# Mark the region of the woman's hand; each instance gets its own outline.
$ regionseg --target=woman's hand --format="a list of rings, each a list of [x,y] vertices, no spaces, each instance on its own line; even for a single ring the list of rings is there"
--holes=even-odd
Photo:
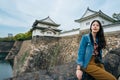
[[[78,79],[78,80],[82,80],[82,76],[83,72],[80,70],[76,70],[76,75]]]

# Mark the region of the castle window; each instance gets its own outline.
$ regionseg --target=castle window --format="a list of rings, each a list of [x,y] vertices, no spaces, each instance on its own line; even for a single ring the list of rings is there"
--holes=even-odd
[[[104,21],[101,21],[102,24],[104,24]]]
[[[47,34],[52,34],[52,32],[47,32]]]
[[[48,26],[48,28],[51,28],[51,26]]]
[[[90,25],[90,22],[87,22],[86,25]]]

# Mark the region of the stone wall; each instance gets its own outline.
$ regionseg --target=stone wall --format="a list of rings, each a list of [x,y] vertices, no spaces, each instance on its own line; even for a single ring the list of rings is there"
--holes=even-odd
[[[49,37],[34,37],[32,40],[24,41],[23,42],[20,50],[16,56],[14,60],[14,65],[13,69],[14,69],[13,71],[14,75],[18,75],[24,72],[36,71],[37,70],[42,69],[46,69],[51,66],[54,66],[52,65],[51,64],[51,63],[55,65],[57,64],[53,62],[57,61],[61,61],[57,58],[60,49],[59,48],[59,38]]]
[[[13,60],[15,56],[19,51],[21,47],[22,41],[16,41],[15,41],[13,46],[12,44],[12,47],[9,52],[7,56],[6,55],[6,60]],[[6,44],[5,43],[5,45],[6,45]]]
[[[68,63],[76,59],[77,54],[79,46],[79,40],[80,36],[78,35],[71,35],[73,36],[62,37],[60,38],[59,43],[62,48],[61,48],[60,52],[62,63]]]
[[[61,64],[68,63],[76,59],[77,55],[76,57],[78,50],[79,46],[79,42],[80,36],[78,35],[71,35],[73,36],[60,37],[56,38],[58,37],[39,37],[33,38],[32,43],[33,43],[35,48],[40,50],[37,51],[43,50],[44,51],[45,52],[51,55],[53,54],[51,53],[50,52],[51,48],[54,46],[59,47],[59,52],[57,56],[57,60],[56,61],[58,60],[57,64],[60,65]],[[46,49],[43,49],[45,48],[47,49],[45,50],[50,50],[49,51],[45,51],[44,50]]]
[[[20,73],[20,71],[25,67],[22,65],[26,63],[24,63],[26,59],[29,54],[27,53],[30,53],[31,40],[25,40],[27,41],[23,41],[21,44],[21,46],[19,52],[15,55],[14,60],[13,71],[13,75],[18,75],[16,74]],[[17,46],[17,45],[16,44],[16,46]]]
[[[9,52],[13,46],[14,44],[14,42],[0,42],[0,53],[3,52]]]
[[[84,30],[83,32],[82,30],[80,34],[82,34],[80,35],[75,35],[71,36],[63,37],[59,40],[60,45],[62,45],[61,53],[59,54],[61,54],[63,59],[61,60],[64,60],[63,63],[72,62],[70,61],[75,61],[76,57],[77,59],[77,54],[79,46],[80,39],[81,39],[81,35],[82,35],[87,33],[90,31],[88,30]],[[113,32],[105,33],[105,37],[107,44],[106,49],[103,49],[103,57],[111,50],[115,49],[120,47],[120,31],[116,32]]]
[[[109,51],[120,47],[120,31],[116,32],[113,32],[105,33],[105,37],[106,39],[107,45],[106,49],[103,50],[104,55],[102,56],[105,56]]]
[[[79,44],[81,37],[82,33],[83,34],[90,32],[88,30],[86,31],[81,31],[81,35],[77,34],[79,35],[75,35],[63,37],[38,37],[38,36],[33,38],[32,41],[28,41],[28,44],[25,43],[27,42],[23,42],[23,44],[18,54],[15,58],[15,64],[14,68],[15,74],[20,73],[26,72],[37,71],[41,69],[45,69],[49,70],[50,68],[54,66],[63,64],[71,62],[76,60],[79,46]],[[120,32],[113,32],[111,33],[107,33],[105,34],[107,42],[107,48],[103,50],[104,55],[102,56],[105,56],[107,52],[113,49],[120,47]],[[18,63],[20,66],[17,69]],[[22,61],[22,66],[21,63],[18,62]]]
[[[9,80],[79,80],[76,78],[75,71],[76,73],[76,68],[77,64],[74,62],[69,62],[69,63],[56,66],[51,68],[49,71],[45,69],[44,70],[40,70],[29,72],[23,73],[17,76],[15,76],[12,78],[6,79]],[[120,56],[119,51],[120,53],[120,48],[116,48],[118,49],[111,50],[103,59],[105,67],[106,70],[112,74],[117,78],[120,77],[119,74],[120,76],[120,62],[119,64],[120,60]],[[93,79],[89,79],[91,78],[87,76],[85,77],[86,79],[84,80],[91,80]],[[118,80],[120,80],[119,78]]]

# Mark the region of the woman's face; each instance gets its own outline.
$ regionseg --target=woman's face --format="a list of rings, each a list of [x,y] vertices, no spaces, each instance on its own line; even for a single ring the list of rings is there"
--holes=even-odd
[[[91,29],[93,33],[97,33],[99,31],[100,27],[99,23],[95,21],[95,23],[94,21],[91,27]]]

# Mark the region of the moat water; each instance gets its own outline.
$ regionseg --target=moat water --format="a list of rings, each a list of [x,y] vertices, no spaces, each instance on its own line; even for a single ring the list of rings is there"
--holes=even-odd
[[[4,60],[5,59],[0,59],[0,80],[6,80],[4,79],[12,77],[12,67],[9,62]]]

